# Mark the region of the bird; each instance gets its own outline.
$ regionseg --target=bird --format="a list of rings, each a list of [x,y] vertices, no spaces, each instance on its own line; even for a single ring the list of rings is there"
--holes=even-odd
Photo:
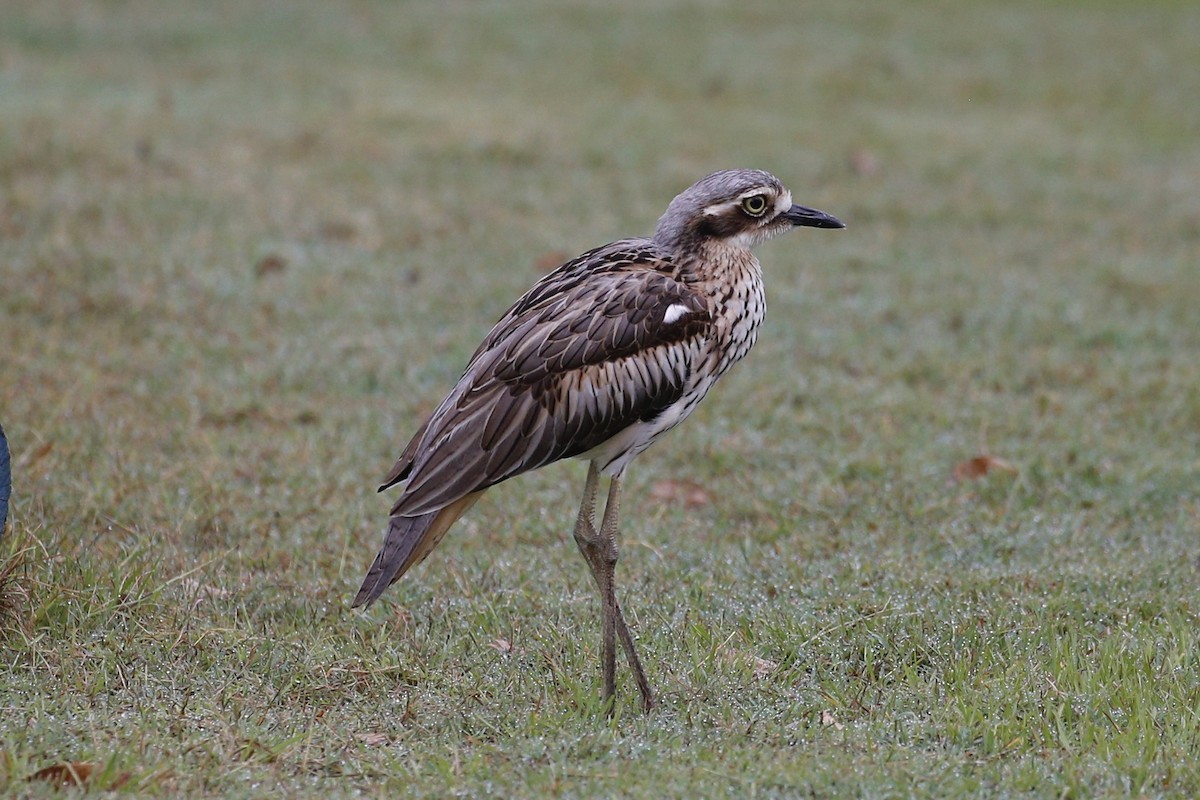
[[[758,169],[731,169],[711,173],[671,200],[650,238],[625,238],[591,250],[557,267],[533,285],[498,321],[476,349],[455,386],[411,438],[378,490],[405,483],[390,512],[385,538],[351,606],[369,606],[394,582],[429,555],[456,521],[491,487],[518,475],[570,457],[589,464],[573,535],[600,595],[601,629],[602,706],[611,717],[615,702],[616,640],[621,643],[647,713],[656,700],[616,595],[614,574],[619,557],[619,521],[623,479],[631,461],[690,415],[720,377],[753,347],[766,312],[763,273],[752,247],[797,227],[840,229],[846,225],[831,214],[793,203],[790,191],[772,174]],[[597,501],[602,478],[609,479],[604,508],[597,525]]]

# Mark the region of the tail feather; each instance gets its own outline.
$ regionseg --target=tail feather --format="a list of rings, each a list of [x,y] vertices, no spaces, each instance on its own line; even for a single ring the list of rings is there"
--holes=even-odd
[[[388,587],[397,580],[411,567],[423,560],[434,549],[451,525],[477,501],[482,491],[467,495],[441,509],[416,516],[394,516],[389,519],[389,525],[383,545],[371,566],[352,604],[354,608],[373,603]]]
[[[400,576],[406,562],[439,512],[431,512],[417,517],[391,517],[383,545],[373,562],[352,604],[354,608],[373,603],[392,582]]]

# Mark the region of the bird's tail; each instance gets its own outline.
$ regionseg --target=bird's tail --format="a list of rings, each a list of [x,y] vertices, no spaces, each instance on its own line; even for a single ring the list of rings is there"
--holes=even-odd
[[[411,567],[420,562],[435,548],[452,524],[475,503],[483,492],[479,491],[467,495],[439,510],[415,516],[394,516],[390,518],[384,543],[371,566],[352,604],[355,608],[373,603],[385,589],[397,580]]]

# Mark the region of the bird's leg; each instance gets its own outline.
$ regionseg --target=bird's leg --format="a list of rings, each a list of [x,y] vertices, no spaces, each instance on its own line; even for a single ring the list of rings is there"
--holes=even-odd
[[[640,693],[644,712],[652,711],[654,704],[653,694],[634,645],[632,637],[623,617],[619,603],[614,599],[614,606],[616,611],[617,633],[621,641]]]
[[[605,588],[601,588],[604,603],[611,604],[613,623],[604,631],[604,639],[609,654],[604,664],[606,671],[606,687],[611,683],[607,675],[615,671],[615,658],[612,640],[615,632],[620,638],[640,693],[644,710],[648,712],[653,706],[653,696],[633,641],[615,595],[615,567],[619,557],[619,517],[621,476],[613,476],[610,481],[609,490],[600,531],[601,562],[606,574],[607,594]]]
[[[615,681],[615,647],[610,631],[614,626],[615,604],[609,601],[613,594],[611,565],[606,568],[601,537],[595,526],[595,507],[600,475],[598,466],[594,462],[590,464],[574,535],[578,547],[588,565],[601,596],[602,624],[602,667],[604,681],[602,697],[606,705],[607,713],[612,714],[614,707]],[[606,506],[605,521],[608,514]]]
[[[608,495],[599,533],[597,571],[603,612],[602,650],[603,698],[608,708],[608,713],[612,715],[615,690],[615,646],[616,642],[615,619],[617,606],[615,596],[615,567],[619,557],[618,544],[616,540],[617,526],[616,522],[619,511],[620,479],[614,476],[610,481]]]
[[[588,564],[601,595],[602,605],[604,640],[608,647],[601,645],[605,677],[604,699],[609,702],[609,713],[613,710],[612,699],[615,689],[615,650],[608,632],[612,627],[620,639],[641,693],[644,709],[649,711],[653,704],[652,695],[631,636],[616,598],[613,577],[617,553],[616,536],[619,505],[619,485],[616,491],[617,503],[613,505],[614,489],[610,484],[609,501],[606,507],[602,529],[608,531],[611,539],[611,562],[607,567],[602,537],[595,527],[595,503],[599,485],[599,468],[594,464],[590,464],[574,536],[579,550]]]

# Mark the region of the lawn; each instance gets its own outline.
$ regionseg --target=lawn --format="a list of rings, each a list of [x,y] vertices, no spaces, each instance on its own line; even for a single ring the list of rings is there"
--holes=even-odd
[[[12,449],[13,500],[0,554],[0,796],[50,796],[76,777],[117,795],[215,797],[474,796],[663,797],[1188,797],[1200,794],[1200,42],[1200,5],[1182,2],[549,2],[53,2],[0,1],[0,419]],[[450,387],[483,334],[518,295],[558,261],[618,237],[648,234],[671,197],[705,173],[735,165],[770,169],[805,203],[843,218],[846,232],[802,230],[762,247],[770,311],[759,344],[685,424],[635,462],[626,482],[618,588],[661,707],[644,716],[623,663],[611,722],[600,705],[599,603],[570,535],[586,467],[568,461],[491,491],[431,557],[364,613],[348,605],[379,544],[390,499],[373,492],[410,434]]]

